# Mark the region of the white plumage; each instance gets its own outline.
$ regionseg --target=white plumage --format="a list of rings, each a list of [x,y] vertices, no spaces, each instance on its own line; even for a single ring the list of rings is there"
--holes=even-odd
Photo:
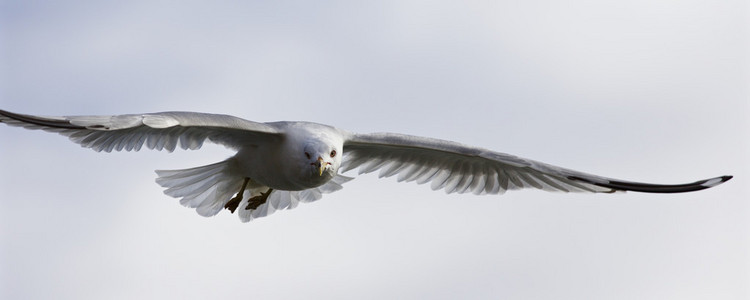
[[[278,210],[295,208],[300,202],[311,202],[321,199],[322,195],[340,190],[344,183],[352,179],[337,173],[357,169],[360,174],[379,171],[379,177],[397,176],[397,181],[430,183],[432,190],[442,189],[447,193],[501,194],[508,190],[532,188],[550,191],[606,193],[628,191],[667,193],[695,191],[716,186],[733,177],[723,176],[679,185],[662,185],[623,181],[584,173],[498,152],[448,141],[392,133],[356,134],[325,125],[305,122],[284,122],[258,123],[231,116],[188,112],[171,112],[107,116],[42,117],[18,114],[0,110],[0,122],[29,129],[39,129],[64,135],[82,146],[98,151],[139,151],[144,145],[150,149],[173,151],[178,147],[185,149],[199,149],[206,140],[226,146],[237,151],[235,156],[216,164],[181,170],[158,170],[156,182],[166,188],[165,194],[179,199],[182,205],[195,209],[202,216],[214,216],[225,208],[236,211],[243,222],[268,215]]]

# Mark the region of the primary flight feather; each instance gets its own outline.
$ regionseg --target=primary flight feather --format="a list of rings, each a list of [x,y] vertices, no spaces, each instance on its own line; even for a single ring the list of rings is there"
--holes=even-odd
[[[507,190],[533,188],[551,191],[606,193],[629,191],[656,193],[675,193],[702,190],[728,181],[733,176],[723,176],[679,185],[663,185],[623,181],[580,172],[498,152],[448,141],[393,133],[357,134],[321,124],[305,122],[280,122],[258,123],[231,116],[190,112],[170,112],[106,116],[45,117],[12,113],[0,109],[0,122],[10,125],[59,133],[84,147],[99,151],[139,151],[144,145],[150,149],[173,151],[178,147],[185,149],[198,149],[207,140],[238,151],[232,158],[210,165],[180,170],[157,170],[157,183],[166,188],[165,194],[179,199],[182,205],[193,208],[202,216],[212,216],[224,209],[237,213],[243,222],[268,215],[277,210],[294,208],[301,202],[311,202],[342,188],[342,184],[352,179],[338,173],[356,169],[361,174],[379,171],[380,177],[397,176],[399,181],[430,183],[433,190],[442,189],[449,193],[500,194]]]

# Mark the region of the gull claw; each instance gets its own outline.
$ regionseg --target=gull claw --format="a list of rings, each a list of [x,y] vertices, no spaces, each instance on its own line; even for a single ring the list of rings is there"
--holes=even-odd
[[[253,209],[253,210],[258,208],[258,207],[266,202],[268,197],[273,190],[273,189],[268,188],[270,189],[264,193],[262,193],[258,196],[253,197],[249,199],[248,204],[245,209],[248,210]]]
[[[235,197],[231,198],[224,206],[224,208],[230,210],[231,213],[234,213],[237,208],[242,200],[245,189],[250,179],[246,177],[240,190]]]

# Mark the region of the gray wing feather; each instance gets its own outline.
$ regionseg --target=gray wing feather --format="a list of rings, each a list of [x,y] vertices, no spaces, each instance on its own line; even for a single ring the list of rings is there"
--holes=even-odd
[[[376,133],[374,134],[350,134],[344,146],[345,160],[341,168],[342,172],[357,169],[360,174],[379,171],[379,177],[389,177],[397,175],[398,181],[424,183],[430,182],[433,190],[443,189],[447,193],[500,194],[508,190],[532,188],[550,191],[606,193],[625,191],[664,193],[695,191],[715,186],[732,178],[731,175],[702,180],[687,184],[671,185],[650,184],[618,180],[567,169],[507,154],[448,141],[391,133]]]
[[[39,129],[64,135],[82,146],[98,151],[139,151],[144,145],[150,149],[173,151],[178,147],[185,149],[199,149],[206,139],[236,149],[246,145],[278,137],[282,133],[271,125],[254,122],[226,115],[186,112],[170,112],[105,116],[84,116],[46,117],[18,114],[0,110],[0,122],[29,129]]]

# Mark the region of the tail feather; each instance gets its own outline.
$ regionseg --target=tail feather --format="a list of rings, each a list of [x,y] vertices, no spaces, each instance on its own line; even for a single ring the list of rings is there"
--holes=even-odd
[[[213,216],[219,213],[224,207],[224,206],[234,194],[234,193],[242,187],[238,184],[236,185],[229,181],[225,181],[218,184],[215,189],[212,196],[215,201],[205,201],[197,207],[196,211],[200,215],[206,217]]]
[[[207,189],[202,191],[197,191],[193,194],[186,195],[180,200],[180,204],[187,207],[191,208],[195,208],[199,207],[207,202],[217,201],[226,202],[230,199],[220,199],[216,198],[216,186],[212,186]],[[237,184],[237,191],[241,187]]]
[[[343,188],[342,184],[353,179],[353,178],[341,175],[336,175],[332,180],[322,186],[300,191],[293,191],[273,190],[267,199],[266,203],[260,205],[257,209],[251,210],[244,209],[247,205],[249,199],[255,195],[246,195],[239,206],[238,215],[242,222],[248,222],[254,219],[267,216],[279,210],[290,209],[296,208],[301,203],[306,203],[315,201],[321,199],[323,194],[331,193],[339,190]]]
[[[213,216],[219,213],[232,198],[243,186],[244,176],[236,172],[235,160],[231,158],[221,162],[199,167],[179,170],[157,170],[157,183],[166,189],[163,193],[176,198],[180,198],[180,204],[190,208],[195,208],[198,214],[205,217]],[[311,202],[321,199],[323,194],[331,193],[341,189],[343,184],[353,178],[340,175],[336,175],[332,180],[320,187],[299,191],[293,191],[273,190],[265,202],[255,209],[247,209],[250,198],[257,196],[268,191],[268,187],[256,184],[247,185],[243,194],[243,198],[236,211],[241,221],[246,222],[272,214],[277,210],[292,209],[296,207],[301,203]]]
[[[196,208],[196,211],[202,216],[213,216],[217,214],[231,198],[234,193],[238,192],[242,185],[243,178],[237,175],[232,173],[234,160],[230,159],[218,163],[194,168],[179,170],[156,170],[158,177],[155,181],[163,187],[167,188],[163,193],[176,198],[182,198],[179,204],[191,208]]]
[[[208,175],[207,173],[207,177],[196,178],[189,181],[179,182],[166,189],[164,193],[168,195],[176,198],[183,197],[195,194],[203,193],[221,181],[222,178],[227,176],[221,173],[216,173],[218,174]]]
[[[218,173],[226,169],[228,160],[227,160],[209,165],[186,169],[176,170],[157,170],[155,171],[159,177],[155,180],[159,185],[180,186],[185,182],[188,182],[192,179],[198,178],[198,179]]]
[[[216,177],[221,175],[222,170],[218,170],[213,173],[209,173],[194,175],[193,176],[174,179],[169,180],[169,183],[165,180],[164,182],[169,184],[174,189],[191,185],[204,181],[208,176],[212,176]]]

